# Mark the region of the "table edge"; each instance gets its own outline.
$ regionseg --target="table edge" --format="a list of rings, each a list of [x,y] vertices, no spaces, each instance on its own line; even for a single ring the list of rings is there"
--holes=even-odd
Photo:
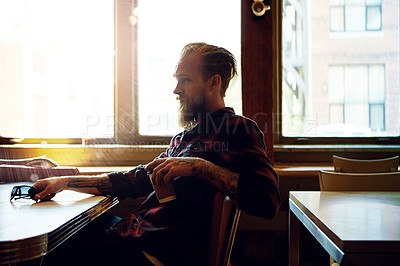
[[[11,264],[28,260],[40,257],[50,252],[67,239],[93,220],[116,205],[119,201],[116,197],[106,196],[99,203],[80,214],[79,214],[53,231],[36,236],[15,241],[15,240],[4,241],[0,242],[0,264]]]
[[[325,235],[329,237],[331,241],[345,253],[347,254],[352,253],[360,253],[366,247],[376,246],[377,243],[381,243],[386,241],[374,240],[343,240],[338,236],[313,213],[300,202],[296,197],[295,193],[313,193],[317,194],[326,193],[346,193],[346,191],[289,191],[289,198],[306,216],[311,219],[314,224],[318,226],[318,227]],[[380,248],[374,251],[374,253],[391,254],[398,253],[398,249],[397,249],[400,245],[400,240],[397,241],[391,241],[390,240],[391,244],[396,243],[395,247],[388,250],[386,245],[381,246]],[[368,191],[364,192],[360,191],[348,191],[353,194],[374,193],[372,194],[378,193],[376,192]],[[378,192],[380,194],[392,194],[398,192]]]

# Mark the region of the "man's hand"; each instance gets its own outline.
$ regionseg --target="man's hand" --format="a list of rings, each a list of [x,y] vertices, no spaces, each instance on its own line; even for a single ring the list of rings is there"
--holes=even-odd
[[[62,177],[51,177],[53,178],[48,178],[39,180],[32,186],[35,187],[39,193],[37,193],[33,199],[33,200],[38,201],[46,201],[51,199],[58,193],[67,188],[67,179]]]
[[[99,195],[106,195],[110,194],[112,190],[110,180],[107,174],[104,174],[96,176],[73,176],[55,177],[38,180],[33,186],[40,192],[34,196],[34,200],[39,201],[37,200],[44,201],[49,200],[55,196],[57,192],[58,193],[66,189],[84,193]]]
[[[199,169],[204,167],[205,162],[206,161],[200,158],[186,157],[172,157],[168,158],[156,159],[146,165],[145,170],[149,171],[153,168],[152,176],[152,180],[151,180],[154,185],[160,185],[164,183],[169,183],[175,178],[181,176],[193,176],[199,174]]]
[[[152,179],[152,183],[158,185],[170,182],[175,178],[182,176],[196,176],[210,183],[234,198],[237,198],[237,190],[239,174],[232,172],[228,169],[221,167],[201,158],[191,157],[170,157],[168,158],[156,159],[149,163],[145,168],[146,171],[153,169]]]

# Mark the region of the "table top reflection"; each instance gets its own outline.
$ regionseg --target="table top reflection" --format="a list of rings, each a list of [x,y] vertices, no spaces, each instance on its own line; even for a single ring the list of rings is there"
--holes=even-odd
[[[379,257],[387,256],[396,257],[400,256],[400,192],[342,192],[292,191],[290,194],[290,209],[337,262],[345,262],[352,261],[356,254],[362,258],[372,258],[373,254]]]
[[[94,219],[118,203],[118,199],[107,196],[94,196],[90,194],[80,193],[72,191],[63,191],[59,193],[50,201],[37,203],[30,199],[21,199],[10,201],[10,196],[12,188],[17,185],[32,185],[33,183],[12,183],[0,184],[0,264],[8,264],[26,260],[42,256],[49,252],[77,231]]]

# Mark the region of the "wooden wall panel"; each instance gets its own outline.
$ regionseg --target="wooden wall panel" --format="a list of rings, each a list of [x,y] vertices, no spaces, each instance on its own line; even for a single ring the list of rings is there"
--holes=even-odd
[[[273,86],[274,82],[273,59],[273,19],[271,11],[267,11],[263,17],[257,17],[252,13],[251,6],[254,1],[246,0],[242,0],[242,51],[242,90],[243,112],[244,115],[256,121],[264,135],[267,148],[267,154],[273,162],[273,123],[272,119],[273,109]],[[267,4],[271,1],[263,1]]]

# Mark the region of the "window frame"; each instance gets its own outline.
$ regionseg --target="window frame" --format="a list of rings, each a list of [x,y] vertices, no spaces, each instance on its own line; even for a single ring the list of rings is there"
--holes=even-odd
[[[130,23],[135,20],[136,13],[135,10],[138,5],[138,0],[114,0],[114,79],[114,131],[113,137],[61,138],[26,138],[18,142],[22,144],[84,144],[82,145],[111,144],[140,145],[169,145],[172,135],[144,135],[140,133],[139,124],[139,90],[137,80],[138,75],[137,71],[138,67],[138,42],[136,41],[138,37],[138,32],[137,23]]]
[[[138,63],[137,45],[137,24],[127,23],[133,15],[133,11],[137,6],[137,0],[131,0],[127,1],[119,0],[115,0],[115,9],[116,19],[115,23],[116,33],[115,39],[116,43],[116,58],[115,67],[116,65],[114,96],[114,116],[115,120],[114,125],[114,143],[121,144],[148,145],[147,144],[157,145],[155,144],[164,145],[169,143],[171,136],[147,136],[139,134],[139,111],[138,104],[139,100],[138,91],[138,83],[134,81],[137,76]]]
[[[137,0],[114,0],[114,64],[114,136],[109,138],[90,138],[85,139],[81,138],[25,138],[17,143],[24,144],[81,144],[85,145],[106,144],[152,145],[162,145],[169,144],[171,136],[148,136],[139,134],[139,129],[138,90],[138,84],[134,81],[137,74],[137,45],[135,42],[137,35],[137,25],[131,22],[134,8],[137,6]]]

